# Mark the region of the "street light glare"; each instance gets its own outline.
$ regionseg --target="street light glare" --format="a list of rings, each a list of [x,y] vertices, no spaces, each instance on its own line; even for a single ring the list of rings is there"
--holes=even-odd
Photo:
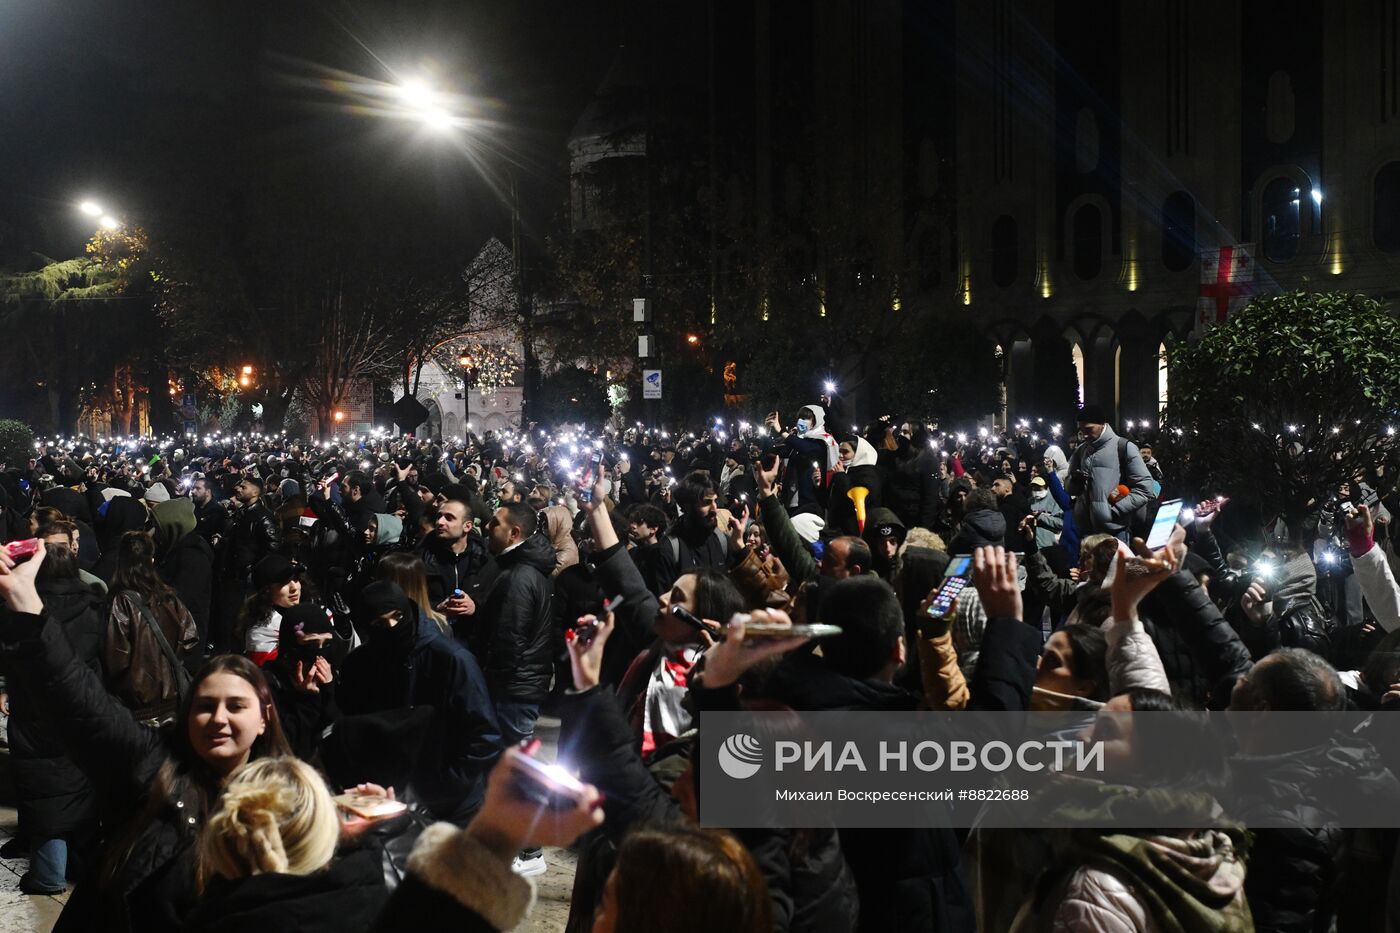
[[[104,212],[101,206],[90,200],[85,200],[78,205],[78,209],[85,215],[95,217],[102,215]]]
[[[421,82],[411,80],[398,85],[398,93],[402,100],[410,106],[426,109],[432,107],[436,104],[436,94]]]
[[[421,119],[432,129],[445,132],[454,128],[457,122],[456,118],[449,112],[441,108],[435,108],[424,112]]]
[[[106,230],[115,230],[120,227],[120,222],[115,218],[109,215],[100,217],[99,225]]]

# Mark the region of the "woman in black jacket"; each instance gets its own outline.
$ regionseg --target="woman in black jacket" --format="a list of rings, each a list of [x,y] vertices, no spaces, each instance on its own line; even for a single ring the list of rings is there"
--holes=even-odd
[[[60,918],[56,930],[178,931],[194,900],[193,847],[199,828],[219,797],[223,780],[245,762],[272,754],[290,754],[265,679],[249,660],[231,655],[214,658],[200,670],[181,704],[173,727],[158,731],[137,722],[129,711],[103,689],[100,678],[79,659],[35,586],[35,576],[47,557],[43,545],[31,559],[18,565],[0,550],[0,594],[8,609],[0,619],[0,660],[20,688],[30,693],[49,712],[48,724],[98,792],[102,825],[109,828],[101,864],[85,874]]]
[[[97,812],[92,786],[73,762],[46,717],[42,702],[8,671],[11,717],[9,727],[12,776],[15,784],[21,833],[30,841],[30,870],[20,878],[20,890],[30,894],[56,894],[66,889],[66,868],[81,861],[71,849],[81,849],[95,837]],[[66,546],[52,548],[36,579],[36,586],[54,624],[62,630],[78,662],[97,673],[104,623],[102,605],[92,590],[79,579],[76,557]]]

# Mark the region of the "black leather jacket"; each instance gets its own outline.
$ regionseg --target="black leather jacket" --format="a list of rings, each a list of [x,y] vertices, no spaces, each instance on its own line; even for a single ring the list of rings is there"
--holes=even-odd
[[[256,503],[241,509],[235,514],[230,524],[226,568],[238,582],[245,582],[255,564],[268,554],[280,548],[280,531],[274,515],[260,498]]]

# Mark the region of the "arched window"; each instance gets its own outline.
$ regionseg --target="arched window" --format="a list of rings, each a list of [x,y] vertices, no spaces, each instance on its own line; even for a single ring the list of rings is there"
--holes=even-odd
[[[1073,247],[1073,268],[1078,277],[1085,280],[1095,278],[1102,268],[1103,234],[1102,214],[1099,208],[1092,204],[1084,204],[1078,208],[1074,215],[1072,227]]]
[[[1017,272],[1018,256],[1017,227],[1015,219],[1008,215],[1003,215],[994,222],[992,229],[992,280],[998,287],[1008,287],[1014,282]]]
[[[1384,166],[1375,177],[1373,196],[1373,237],[1376,247],[1384,252],[1393,254],[1400,253],[1400,162],[1391,162]]]
[[[1162,210],[1162,260],[1168,270],[1178,272],[1187,269],[1195,259],[1196,248],[1195,225],[1195,201],[1186,191],[1176,191],[1165,200]]]
[[[1292,260],[1298,252],[1300,233],[1301,190],[1297,182],[1291,178],[1279,177],[1270,181],[1264,189],[1262,207],[1262,235],[1264,256],[1271,261],[1282,262]]]
[[[1166,346],[1164,342],[1159,345],[1158,356],[1158,410],[1159,417],[1164,413],[1167,405],[1169,384],[1168,373],[1168,355]]]

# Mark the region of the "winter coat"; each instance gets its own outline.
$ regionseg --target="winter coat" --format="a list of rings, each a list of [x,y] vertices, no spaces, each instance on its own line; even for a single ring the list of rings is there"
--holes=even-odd
[[[760,520],[768,535],[773,554],[778,557],[789,575],[790,586],[794,589],[803,583],[816,578],[820,572],[819,565],[795,529],[786,509],[776,495],[769,495],[759,500]]]
[[[212,547],[195,531],[196,521],[191,500],[181,498],[158,504],[154,509],[160,573],[163,580],[173,588],[194,619],[202,641],[209,630],[215,556]]]
[[[467,547],[460,555],[453,553],[447,545],[434,535],[428,535],[417,552],[426,565],[430,600],[436,605],[449,597],[457,589],[462,589],[479,607],[484,597],[485,586],[495,575],[495,565],[481,536],[473,532],[467,535]]]
[[[484,603],[478,603],[475,615],[461,624],[468,646],[480,661],[493,699],[497,701],[540,702],[548,693],[553,671],[553,632],[551,626],[552,585],[550,575],[555,565],[555,554],[547,538],[536,533],[509,552],[495,556],[499,572]]]
[[[263,558],[280,548],[281,536],[275,517],[260,498],[257,502],[239,509],[231,521],[228,536],[227,568],[235,583],[244,584],[248,581],[252,568]]]
[[[1142,606],[1146,627],[1156,645],[1171,685],[1171,694],[1191,705],[1204,707],[1209,696],[1211,708],[1222,709],[1227,705],[1235,680],[1249,670],[1252,662],[1248,650],[1205,591],[1189,572],[1181,571],[1164,581],[1143,600]]]
[[[501,738],[495,712],[477,659],[457,642],[442,633],[432,621],[420,615],[410,639],[374,641],[352,651],[342,664],[336,698],[342,712],[350,715],[430,705],[435,712],[433,724],[410,781],[410,789],[437,817],[458,821],[467,818],[481,805],[486,775],[499,754]]]
[[[93,790],[84,774],[71,759],[41,700],[26,688],[24,679],[7,674],[11,711],[8,729],[11,770],[21,825],[30,839],[41,840],[65,835],[95,821],[97,811]],[[88,587],[76,579],[39,580],[39,591],[52,624],[63,630],[77,662],[98,673],[104,623],[103,607]]]
[[[1368,741],[1340,737],[1298,752],[1275,755],[1236,755],[1229,761],[1235,805],[1230,814],[1246,826],[1297,822],[1292,828],[1256,828],[1245,889],[1258,929],[1298,933],[1327,928],[1331,887],[1336,878],[1344,843],[1344,831],[1336,822],[1326,823],[1326,801],[1312,792],[1314,787],[1326,787],[1334,799],[1365,800],[1378,812],[1394,812],[1400,800],[1400,786]]]
[[[1103,533],[1119,536],[1127,531],[1133,513],[1154,498],[1152,479],[1136,446],[1128,441],[1125,461],[1128,473],[1124,476],[1119,451],[1119,438],[1109,425],[1105,425],[1099,438],[1081,445],[1070,458],[1068,491],[1076,497],[1074,516],[1080,534]],[[1114,504],[1109,502],[1109,497],[1119,485],[1128,486],[1129,494]]]
[[[179,678],[147,620],[155,620],[182,665],[199,649],[198,633],[192,616],[178,599],[162,610],[132,591],[124,590],[113,595],[108,611],[102,658],[102,665],[108,689],[137,714],[139,719],[156,718],[172,715],[179,699]]]
[[[634,733],[614,698],[597,689],[564,695],[561,707],[561,748],[568,749],[569,760],[580,763],[582,779],[604,791],[605,834],[619,842],[630,827],[643,823],[677,823],[685,819],[678,804],[647,770],[637,753]],[[813,831],[804,849],[797,851],[793,832],[754,829],[735,832],[755,858],[768,883],[775,930],[833,933],[854,930],[858,912],[854,882],[842,854],[837,833],[830,829]]]
[[[218,875],[210,881],[202,898],[185,923],[184,933],[238,933],[255,930],[259,933],[359,933],[370,929],[388,897],[378,855],[370,849],[356,849],[336,858],[327,868],[307,875],[263,873],[232,881]]]
[[[376,933],[490,933],[514,929],[521,924],[534,900],[535,890],[531,882],[513,873],[509,860],[503,860],[470,834],[443,822],[424,829],[408,860],[408,875],[396,888],[371,929]]]
[[[1245,864],[1229,834],[1211,830],[1191,839],[1171,835],[1079,834],[1061,862],[1072,867],[1056,871],[1059,882],[1042,881],[1023,906],[1012,933],[1037,933],[1053,929],[1089,933],[1251,933],[1255,928],[1244,896]]]
[[[195,504],[196,532],[213,546],[216,538],[220,538],[226,535],[229,522],[229,516],[226,508],[216,500],[211,499],[209,503],[203,506]]]
[[[572,536],[572,518],[566,506],[548,506],[538,514],[540,518],[555,554],[555,564],[549,576],[557,576],[562,570],[579,562],[579,553],[577,545]]]
[[[152,784],[162,765],[172,758],[175,738],[167,729],[159,731],[137,722],[131,712],[105,690],[99,677],[79,659],[60,626],[46,613],[43,617],[5,611],[0,617],[0,660],[20,688],[37,698],[48,713],[48,725],[96,790],[101,822],[118,837],[147,805]],[[126,933],[175,933],[194,902],[193,848],[202,818],[193,777],[183,770],[176,773],[172,796],[155,804],[154,817],[141,831],[110,885],[99,883],[97,865],[89,866],[54,928],[59,933],[101,929]]]
[[[1038,548],[1047,548],[1055,545],[1064,526],[1064,514],[1054,497],[1050,495],[1047,488],[1046,495],[1038,499],[1031,498],[1031,510],[1037,515],[1036,536],[1036,544]]]

